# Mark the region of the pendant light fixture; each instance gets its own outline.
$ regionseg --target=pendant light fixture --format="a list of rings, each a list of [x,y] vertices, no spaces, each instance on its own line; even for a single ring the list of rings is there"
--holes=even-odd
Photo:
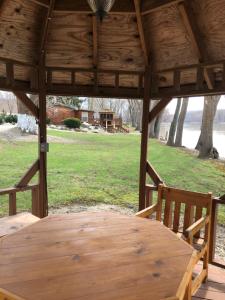
[[[115,1],[116,0],[87,0],[91,8],[96,15],[102,21],[103,19],[111,9]]]

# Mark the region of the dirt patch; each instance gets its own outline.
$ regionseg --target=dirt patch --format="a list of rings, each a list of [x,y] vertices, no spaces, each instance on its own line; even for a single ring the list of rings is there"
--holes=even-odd
[[[38,136],[22,132],[16,125],[6,124],[4,124],[0,126],[0,140],[2,140],[10,143],[19,142],[38,142]],[[48,142],[53,143],[72,144],[76,142],[74,140],[60,137],[48,136]]]

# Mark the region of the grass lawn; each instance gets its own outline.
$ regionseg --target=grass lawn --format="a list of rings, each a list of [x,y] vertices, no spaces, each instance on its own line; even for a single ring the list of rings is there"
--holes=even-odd
[[[138,201],[138,181],[140,146],[140,136],[136,135],[103,135],[68,132],[62,132],[53,130],[49,130],[47,134],[74,141],[71,143],[51,143],[48,158],[48,174],[49,202],[50,206],[57,206],[73,202],[85,204],[100,203],[118,204],[124,206],[133,207],[137,207]],[[168,147],[156,141],[150,140],[149,157],[153,165],[168,185],[197,191],[206,192],[211,191],[216,195],[225,194],[225,168],[209,161],[199,160],[181,149]],[[10,143],[1,141],[0,146],[1,167],[0,178],[0,188],[4,188],[13,186],[32,163],[37,156],[37,143],[23,142]],[[24,210],[30,207],[30,192],[18,193],[18,209]],[[3,196],[0,200],[0,215],[7,214],[8,204],[7,197]],[[221,209],[219,214],[220,222],[225,223],[225,210]]]

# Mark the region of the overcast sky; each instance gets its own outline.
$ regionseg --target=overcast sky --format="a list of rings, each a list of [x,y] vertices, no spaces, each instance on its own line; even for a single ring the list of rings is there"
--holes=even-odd
[[[202,97],[192,97],[194,98],[189,98],[188,111],[202,110],[203,108],[203,104],[204,98]],[[177,101],[175,98],[168,106],[170,113],[174,113],[176,106]],[[225,109],[225,96],[222,96],[218,105],[218,109]]]

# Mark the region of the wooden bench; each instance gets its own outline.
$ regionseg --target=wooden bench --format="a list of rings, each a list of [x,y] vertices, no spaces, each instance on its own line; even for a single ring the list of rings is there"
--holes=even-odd
[[[30,213],[19,213],[19,214],[12,216],[11,216],[0,218],[0,238],[6,235],[14,233],[21,229],[38,221],[40,219]]]

